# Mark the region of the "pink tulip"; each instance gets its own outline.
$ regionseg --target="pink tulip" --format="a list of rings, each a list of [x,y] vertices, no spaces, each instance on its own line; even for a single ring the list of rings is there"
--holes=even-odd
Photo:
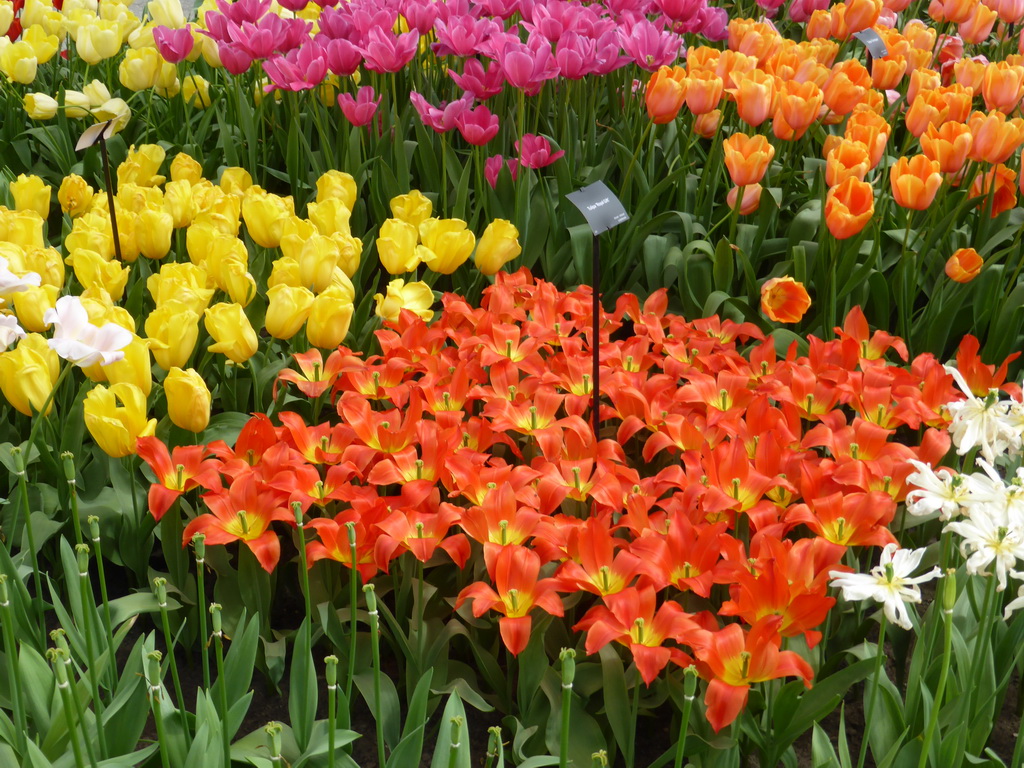
[[[505,20],[509,18],[520,9],[520,0],[483,0],[478,6],[479,10],[488,15]]]
[[[365,45],[358,47],[365,59],[365,67],[371,71],[392,73],[400,71],[411,61],[416,52],[420,34],[417,31],[396,35],[377,27],[369,31],[368,40]]]
[[[691,18],[697,14],[707,4],[706,0],[655,0],[655,5],[665,16],[673,21],[679,21]]]
[[[423,96],[413,90],[410,94],[410,100],[420,117],[423,123],[438,133],[445,133],[454,129],[457,124],[457,119],[460,114],[470,109],[472,103],[471,99],[464,97],[458,100],[450,102],[443,102],[439,107],[435,107],[425,100]]]
[[[291,51],[285,56],[263,61],[263,68],[272,82],[263,88],[267,93],[277,88],[292,91],[309,90],[320,85],[327,73],[327,63],[321,47],[311,41],[296,51]]]
[[[519,155],[519,164],[527,168],[538,169],[548,166],[564,155],[562,150],[552,153],[552,148],[548,139],[542,136],[531,134],[524,134],[521,141],[515,142],[515,147]]]
[[[451,17],[448,21],[437,19],[434,28],[438,41],[430,46],[437,56],[450,56],[469,57],[478,53],[482,42],[502,31],[501,24],[490,19],[477,19],[469,15]]]
[[[828,8],[830,0],[792,0],[788,9],[788,13],[791,19],[796,22],[803,23],[809,20],[812,13],[816,10],[823,10]]]
[[[379,96],[374,100],[375,92],[371,86],[358,88],[356,99],[351,94],[343,93],[338,96],[338,103],[343,113],[353,126],[362,127],[371,123],[381,100]]]
[[[308,4],[308,0],[278,0],[280,5],[290,11],[297,12],[304,10]]]
[[[485,161],[484,174],[487,181],[492,188],[496,188],[499,176],[502,169],[507,164],[509,172],[513,181],[517,180],[519,163],[515,158],[508,158],[507,162],[501,155],[496,155],[489,158]]]
[[[526,44],[506,38],[494,43],[494,58],[499,62],[509,84],[529,95],[538,94],[545,81],[558,77],[558,66],[552,53],[549,42],[540,35],[532,35]]]
[[[228,72],[233,75],[239,75],[247,71],[251,66],[254,58],[250,55],[237,44],[224,42],[218,43],[218,53],[221,63]]]
[[[270,11],[272,0],[238,0],[232,3],[225,0],[215,0],[219,12],[231,22],[237,25],[247,22],[255,23]],[[207,23],[209,18],[207,13]]]
[[[153,33],[154,43],[161,56],[170,63],[176,64],[186,59],[194,47],[194,40],[191,29],[191,24],[182,29],[172,29],[162,25],[154,28]]]
[[[560,38],[556,46],[555,59],[562,76],[568,79],[575,80],[581,79],[591,72],[596,58],[596,44],[594,40],[582,37],[576,33],[569,31]]]
[[[492,140],[497,134],[499,130],[499,116],[492,114],[486,106],[481,105],[474,109],[461,112],[456,119],[456,126],[463,137],[467,142],[475,146],[482,146]]]
[[[426,35],[433,29],[439,12],[437,3],[432,0],[410,0],[402,4],[402,13],[409,25],[410,29],[414,29],[422,35]]]
[[[500,66],[496,61],[492,61],[486,70],[478,59],[471,58],[464,61],[462,75],[458,74],[452,69],[447,70],[449,75],[458,87],[478,101],[484,101],[500,93],[505,83],[505,78]]]
[[[328,68],[335,76],[344,77],[352,75],[363,61],[363,57],[359,49],[352,43],[345,39],[333,39],[326,42],[324,49]]]
[[[657,71],[661,66],[672,64],[677,58],[682,41],[679,36],[659,28],[647,19],[641,19],[635,23],[628,32],[619,31],[621,45],[625,51],[641,68],[651,72]]]
[[[330,39],[356,41],[361,35],[356,29],[350,14],[335,8],[323,10],[318,19],[320,34]]]

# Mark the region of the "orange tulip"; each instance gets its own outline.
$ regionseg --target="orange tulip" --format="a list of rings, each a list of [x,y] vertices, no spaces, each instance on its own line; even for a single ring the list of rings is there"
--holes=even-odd
[[[971,197],[984,197],[977,207],[984,209],[988,202],[991,195],[991,209],[990,214],[993,219],[1003,212],[1012,209],[1016,204],[1017,199],[1016,190],[1016,174],[1013,170],[1002,164],[998,164],[980,177],[976,177],[972,185],[971,192]]]
[[[928,16],[937,24],[941,24],[945,22],[945,18],[944,9],[941,0],[930,0],[927,10]]]
[[[946,120],[957,122],[965,122],[971,113],[974,91],[959,84],[955,84],[947,86],[942,86],[936,89],[936,93],[944,100],[949,110]]]
[[[733,19],[728,26],[728,46],[730,50],[754,56],[760,61],[767,59],[782,45],[782,39],[777,30],[768,24],[750,19]]]
[[[652,76],[647,85],[645,96],[647,113],[654,124],[665,124],[674,120],[678,114],[684,102],[687,81],[685,70],[681,67],[674,67],[662,66]]]
[[[907,94],[907,103],[912,104],[918,95],[922,92],[936,89],[941,86],[941,75],[935,70],[924,68],[917,68],[911,74]]]
[[[838,185],[850,177],[863,181],[870,167],[870,160],[867,148],[859,142],[844,139],[827,155],[825,175],[826,183],[830,188]]]
[[[973,93],[980,93],[987,68],[986,63],[975,58],[962,58],[954,64],[953,70],[956,82],[964,87],[973,89]]]
[[[942,0],[942,5],[943,21],[959,24],[967,21],[974,12],[975,8],[979,4],[979,0]]]
[[[914,210],[924,210],[932,204],[942,182],[939,164],[924,155],[916,155],[911,158],[900,157],[890,170],[891,189],[895,202],[902,207]]]
[[[689,49],[686,54],[688,75],[692,76],[695,72],[704,71],[715,72],[721,54],[720,50],[706,46],[697,46]]]
[[[770,279],[763,284],[761,290],[761,309],[772,321],[784,323],[795,323],[800,321],[811,305],[811,300],[806,289],[803,284],[788,276]]]
[[[849,35],[865,30],[875,25],[883,8],[882,0],[850,0],[846,5],[844,16],[844,20]]]
[[[983,0],[984,4],[996,12],[1000,20],[1006,24],[1016,24],[1024,20],[1024,0]]]
[[[920,20],[915,19],[908,22],[903,29],[903,34],[910,42],[914,49],[925,50],[930,54],[934,51],[937,38],[937,31]]]
[[[725,89],[729,91],[736,88],[739,80],[742,76],[755,70],[758,66],[758,61],[755,57],[729,50],[725,50],[721,54],[716,64],[715,72],[723,81]]]
[[[969,154],[969,159],[996,164],[1005,162],[1024,141],[1024,119],[1019,118],[1007,119],[1003,112],[993,111],[987,114],[977,111],[970,116],[968,122],[973,138],[973,144]]]
[[[723,80],[714,71],[698,70],[689,74],[688,83],[685,92],[685,102],[690,111],[696,115],[703,115],[715,110],[722,97],[724,85]]]
[[[911,104],[905,115],[905,123],[909,132],[916,137],[920,137],[930,126],[938,126],[944,123],[950,110],[941,95],[935,89],[921,92]]]
[[[986,40],[991,33],[998,15],[995,11],[979,2],[975,7],[973,14],[964,22],[960,24],[958,30],[961,37],[965,43],[978,44]]]
[[[774,148],[763,135],[748,136],[742,133],[736,133],[723,141],[724,161],[733,184],[744,187],[760,182],[775,154]]]
[[[873,87],[880,90],[892,90],[896,88],[907,71],[908,63],[906,57],[901,55],[891,56],[885,58],[873,60],[871,71]]]
[[[802,82],[788,81],[783,84],[779,98],[778,110],[782,115],[787,125],[796,131],[798,139],[816,121],[822,105],[824,96],[820,87],[813,82]]]
[[[996,109],[1004,113],[1009,114],[1016,108],[1024,94],[1024,67],[1012,66],[1003,61],[988,64],[985,70],[981,91],[988,111]]]
[[[814,10],[806,26],[806,33],[808,40],[824,39],[830,37],[832,26],[831,13],[826,10]]]
[[[741,202],[739,211],[740,215],[748,215],[758,210],[763,189],[760,184],[755,183],[751,185],[743,187],[743,197]],[[740,187],[733,187],[727,195],[727,203],[732,211],[736,208],[737,200]]]
[[[954,252],[945,264],[945,273],[950,279],[959,283],[967,283],[979,275],[984,261],[974,248],[961,248]]]
[[[858,61],[854,59],[847,59],[833,67],[831,75],[824,88],[824,101],[831,111],[839,115],[848,115],[871,87],[871,77],[866,68]]]
[[[883,8],[895,14],[899,13],[906,9],[910,4],[911,0],[883,0]]]
[[[872,170],[879,163],[886,147],[891,129],[889,123],[882,116],[870,111],[861,110],[855,112],[848,118],[844,136],[848,139],[861,142],[868,148]]]
[[[825,220],[830,233],[837,239],[847,239],[861,232],[874,213],[874,191],[869,183],[850,177],[837,186],[830,189],[827,194],[825,209]]]
[[[930,126],[926,132],[920,138],[921,147],[926,157],[938,163],[942,173],[949,174],[956,174],[962,169],[972,145],[973,140],[970,129],[966,124],[958,122],[947,122],[940,127]]]
[[[730,93],[735,99],[739,118],[753,127],[760,126],[775,110],[778,100],[778,88],[775,77],[760,70],[755,70],[751,72],[735,76],[736,88],[730,89]]]
[[[693,129],[695,133],[703,138],[708,139],[713,138],[717,133],[722,123],[722,112],[718,108],[709,112],[697,115],[694,121],[694,125]]]

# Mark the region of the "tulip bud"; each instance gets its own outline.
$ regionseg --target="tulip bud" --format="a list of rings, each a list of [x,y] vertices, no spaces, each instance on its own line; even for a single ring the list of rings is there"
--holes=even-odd
[[[173,425],[194,433],[202,432],[208,426],[211,413],[211,394],[203,378],[193,369],[183,370],[177,367],[172,367],[164,381],[164,391],[167,402],[168,415]]]
[[[323,174],[317,181],[317,202],[321,203],[328,198],[339,198],[350,211],[354,208],[357,196],[357,188],[355,180],[350,174],[335,170],[330,170]]]
[[[242,307],[236,303],[219,303],[205,310],[205,326],[215,343],[207,347],[209,351],[226,355],[235,364],[242,364],[255,354],[258,348],[258,339]]]
[[[335,286],[330,286],[313,300],[309,313],[306,329],[307,340],[314,346],[324,349],[334,348],[343,343],[348,331],[354,309],[351,299],[342,293],[341,289]]]
[[[299,331],[309,316],[315,297],[312,291],[303,286],[295,287],[281,284],[268,289],[267,294],[269,301],[265,319],[265,326],[268,333],[276,339],[290,339]]]
[[[420,224],[432,216],[432,202],[418,190],[413,190],[406,194],[397,196],[391,199],[390,206],[393,217],[418,228]]]
[[[58,102],[52,97],[44,93],[35,92],[26,94],[23,99],[23,106],[25,111],[32,120],[48,120],[55,117],[58,107]]]
[[[17,211],[33,211],[37,213],[44,219],[48,218],[52,190],[39,176],[20,174],[17,180],[9,183],[9,190],[14,202]]]
[[[474,261],[478,269],[485,275],[494,275],[506,264],[518,257],[522,250],[518,239],[519,233],[516,227],[507,220],[501,219],[496,219],[489,224],[478,242],[474,257]]]
[[[385,221],[380,229],[376,245],[378,254],[382,265],[386,271],[393,275],[405,274],[414,270],[418,267],[420,261],[416,246],[419,239],[419,233],[416,227],[406,221],[392,218]]]

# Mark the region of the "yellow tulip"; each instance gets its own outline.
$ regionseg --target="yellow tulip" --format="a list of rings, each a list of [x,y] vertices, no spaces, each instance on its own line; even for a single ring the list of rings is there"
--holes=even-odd
[[[418,190],[412,190],[409,194],[395,196],[390,202],[390,207],[394,218],[404,221],[417,228],[432,215],[432,202]]]
[[[0,68],[11,80],[24,85],[30,84],[34,81],[39,63],[31,46],[22,41],[5,45],[0,53]]]
[[[184,152],[179,152],[174,158],[170,164],[170,176],[173,181],[179,181],[184,180],[189,182],[193,185],[197,184],[203,179],[202,172],[202,167],[199,162]]]
[[[152,388],[152,364],[149,348],[148,341],[134,334],[131,341],[124,349],[125,356],[120,360],[103,367],[107,380],[114,384],[121,383],[129,383],[139,388],[144,396],[148,397]]]
[[[93,197],[95,191],[82,177],[76,174],[71,174],[64,178],[58,191],[58,201],[63,211],[73,217],[81,216],[85,212]]]
[[[422,244],[416,248],[420,259],[430,270],[443,274],[451,274],[469,258],[475,245],[475,235],[466,228],[466,223],[459,219],[439,219],[429,218],[420,224],[419,230]]]
[[[47,33],[44,23],[23,26],[23,33],[20,41],[30,47],[39,64],[45,64],[56,54],[60,46],[60,40],[56,35]]]
[[[163,61],[156,49],[147,47],[139,49],[128,49],[119,65],[118,71],[121,84],[127,88],[136,92],[155,87]]]
[[[137,148],[132,144],[125,160],[117,167],[118,186],[131,183],[144,187],[152,187],[162,185],[166,178],[158,172],[166,157],[166,151],[158,144],[144,144]]]
[[[266,248],[275,248],[279,246],[282,238],[282,228],[287,218],[294,215],[291,198],[283,198],[266,192],[257,186],[252,186],[246,192],[242,201],[242,215],[250,236],[260,246]]]
[[[85,93],[73,90],[65,90],[64,95],[65,115],[70,118],[82,118],[89,114],[91,103],[88,97]]]
[[[138,214],[136,226],[136,239],[140,253],[145,257],[156,260],[164,258],[170,251],[174,221],[170,213],[162,208],[147,208]]]
[[[197,109],[205,109],[211,105],[211,99],[209,91],[209,81],[199,75],[189,74],[185,78],[181,85],[181,93],[185,103]]]
[[[339,198],[350,212],[354,207],[357,196],[357,188],[355,180],[350,174],[335,170],[329,170],[317,180],[317,203],[321,203],[330,198]]]
[[[197,316],[203,313],[208,306],[214,291],[209,275],[205,269],[190,263],[164,263],[158,272],[147,277],[147,289],[158,307],[176,300],[191,309]]]
[[[33,248],[23,252],[21,264],[24,272],[34,272],[40,275],[42,284],[52,286],[63,287],[65,276],[64,263],[61,259],[61,255],[56,249],[52,248]]]
[[[219,184],[220,188],[229,194],[241,197],[253,184],[251,176],[245,169],[238,167],[230,167],[223,170]]]
[[[312,304],[306,326],[306,336],[311,345],[324,349],[334,348],[343,343],[348,332],[354,309],[351,299],[335,286],[331,286],[315,298]]]
[[[32,286],[13,294],[12,298],[15,312],[23,328],[28,331],[40,334],[50,326],[43,319],[45,312],[54,307],[61,290],[58,286],[44,284],[38,287]]]
[[[338,263],[340,253],[337,243],[330,238],[319,235],[315,235],[304,242],[298,257],[300,284],[311,288],[315,292],[321,292],[330,284],[333,272]]]
[[[155,418],[147,420],[146,398],[141,389],[131,383],[121,382],[107,387],[99,385],[90,390],[83,402],[84,419],[89,432],[101,449],[112,457],[118,458],[135,454],[138,437],[154,435],[157,423]]]
[[[210,352],[223,354],[236,364],[242,364],[255,354],[258,348],[258,339],[241,305],[234,303],[217,303],[205,311],[205,327],[215,342],[207,348]]]
[[[276,285],[266,290],[269,301],[265,319],[265,326],[268,333],[275,338],[286,340],[292,338],[301,328],[309,316],[315,299],[313,292],[303,286]]]
[[[120,51],[123,41],[121,29],[116,22],[95,18],[90,23],[79,26],[76,39],[76,49],[80,57],[90,65],[95,65],[114,56]]]
[[[182,179],[167,182],[165,186],[164,199],[164,208],[171,217],[174,229],[179,229],[189,226],[194,218],[194,210],[192,194],[192,186],[189,181]]]
[[[51,201],[52,189],[39,176],[20,174],[17,179],[9,184],[9,189],[17,211],[34,211],[45,220],[48,216]]]
[[[172,423],[180,428],[196,433],[203,431],[208,426],[211,413],[211,393],[204,379],[193,369],[183,370],[179,367],[172,367],[163,383],[169,417]]]
[[[417,247],[419,232],[415,226],[403,220],[392,218],[386,220],[381,227],[376,244],[378,255],[382,265],[386,271],[393,275],[405,274],[416,269],[420,263]]]
[[[0,35],[6,35],[14,19],[15,12],[11,0],[3,0],[0,3]]]
[[[32,120],[48,120],[55,117],[58,107],[58,102],[52,97],[44,93],[37,92],[26,94],[23,99],[23,106],[25,111]]]
[[[46,341],[41,335],[32,333],[20,340],[16,348],[0,354],[0,390],[11,405],[22,414],[30,416],[40,412],[56,381],[59,362],[54,363],[47,359],[51,356],[56,359],[56,354],[48,348]],[[51,405],[47,412],[53,409]]]
[[[176,300],[170,300],[154,308],[145,320],[145,331],[150,343],[150,349],[157,364],[165,370],[186,365],[193,352],[198,339],[199,329],[199,314],[193,307]]]
[[[312,202],[307,205],[309,219],[321,234],[330,236],[336,234],[351,235],[349,222],[351,211],[340,198],[329,198],[320,203]]]
[[[180,29],[185,27],[186,21],[182,6],[180,0],[150,0],[146,7],[150,14],[156,24],[169,27],[173,29]]]
[[[72,266],[78,282],[85,288],[101,288],[106,291],[113,301],[119,301],[123,295],[130,269],[115,260],[106,260],[97,252],[84,249],[75,250],[68,258],[68,263]]]
[[[402,309],[410,310],[426,321],[430,320],[434,313],[430,308],[434,301],[433,292],[427,284],[421,281],[408,283],[401,279],[394,279],[388,285],[386,294],[375,294],[376,314],[384,320],[394,322],[398,320]]]
[[[301,286],[302,282],[300,276],[299,265],[296,259],[285,257],[281,257],[273,262],[271,272],[267,282],[269,288],[278,285],[284,285],[296,287]]]
[[[100,122],[105,121],[113,121],[113,129],[114,133],[118,133],[126,127],[131,118],[131,110],[127,103],[122,99],[118,98],[113,98],[93,108],[92,113],[94,119]]]
[[[522,250],[518,240],[519,233],[516,227],[507,220],[497,219],[490,223],[479,240],[474,257],[474,261],[478,269],[485,275],[494,275],[507,263],[519,256]]]
[[[363,245],[362,241],[358,238],[350,235],[335,234],[330,237],[337,243],[339,248],[339,257],[338,266],[344,272],[347,277],[352,277],[358,269],[360,264]]]

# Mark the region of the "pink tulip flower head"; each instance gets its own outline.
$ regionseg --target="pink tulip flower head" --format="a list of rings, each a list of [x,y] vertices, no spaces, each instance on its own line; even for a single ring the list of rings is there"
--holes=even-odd
[[[359,87],[355,99],[350,93],[343,93],[338,96],[338,103],[343,113],[353,126],[362,127],[371,123],[381,100],[380,96],[375,97],[375,90],[371,87]]]
[[[251,66],[253,62],[253,57],[240,46],[236,44],[227,42],[220,42],[218,45],[218,55],[221,62],[225,69],[232,75],[239,75],[245,73]]]
[[[267,60],[263,62],[263,68],[272,82],[263,89],[268,92],[277,89],[293,91],[308,90],[320,85],[327,73],[327,61],[321,47],[311,41],[299,49],[289,52],[287,56]]]
[[[549,140],[545,137],[532,134],[524,134],[521,141],[515,143],[516,150],[519,154],[519,164],[525,167],[535,169],[543,168],[553,163],[565,154],[562,150],[553,153]]]
[[[503,30],[501,24],[491,19],[479,19],[468,15],[453,16],[446,20],[438,19],[434,27],[438,41],[430,46],[437,56],[450,56],[468,57],[479,53],[481,44]]]
[[[376,26],[368,32],[366,43],[359,48],[365,59],[365,65],[367,69],[377,72],[395,73],[404,68],[412,59],[416,52],[420,34],[416,31],[395,35]]]
[[[793,21],[800,23],[804,23],[809,20],[812,14],[816,10],[824,10],[828,8],[831,0],[792,0],[788,9],[788,14]]]
[[[531,35],[526,45],[516,39],[502,38],[493,45],[494,58],[499,62],[509,84],[529,95],[536,95],[546,81],[557,77],[559,69],[551,50],[550,44],[542,35]]]
[[[155,46],[162,57],[169,63],[175,64],[187,59],[194,46],[194,40],[190,24],[181,29],[172,29],[162,25],[154,28],[153,35]]]
[[[458,116],[471,108],[472,102],[471,97],[466,97],[450,102],[442,102],[439,107],[435,107],[425,100],[423,96],[414,90],[410,95],[410,100],[417,111],[423,123],[438,133],[445,133],[456,128]]]
[[[500,125],[498,116],[491,113],[487,107],[481,105],[474,109],[462,111],[456,118],[456,126],[463,137],[467,142],[475,146],[482,146],[490,141],[497,135]]]
[[[683,40],[676,34],[659,28],[647,19],[640,19],[627,32],[620,28],[619,34],[622,47],[625,51],[641,68],[654,73],[662,66],[668,66],[676,61]]]
[[[517,180],[519,163],[515,158],[508,158],[507,160],[500,155],[495,155],[485,160],[484,174],[487,181],[492,188],[496,188],[501,170],[507,165],[510,175],[513,181]]]
[[[464,61],[462,75],[459,74],[452,69],[447,70],[449,75],[458,87],[478,101],[484,101],[500,93],[506,80],[499,64],[492,60],[486,70],[478,59],[470,58]]]
[[[323,46],[328,68],[332,73],[340,77],[346,77],[352,75],[363,61],[363,56],[359,49],[353,43],[346,39],[331,39]]]

